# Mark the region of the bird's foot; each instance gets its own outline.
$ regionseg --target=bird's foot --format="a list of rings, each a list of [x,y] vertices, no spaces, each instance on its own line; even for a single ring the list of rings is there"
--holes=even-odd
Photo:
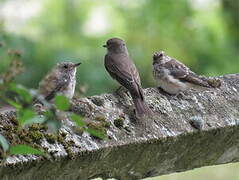
[[[181,91],[177,93],[174,97],[178,99],[187,100],[188,100],[192,99],[192,95],[191,97],[189,90],[184,90],[186,91]],[[193,90],[192,88],[191,90]]]
[[[130,97],[130,95],[128,91],[125,87],[121,86],[115,91],[116,93],[116,94],[123,98],[124,94],[125,94]]]
[[[178,98],[182,99],[185,98],[186,95],[185,95],[183,91],[179,91],[176,95],[175,93],[175,97]]]

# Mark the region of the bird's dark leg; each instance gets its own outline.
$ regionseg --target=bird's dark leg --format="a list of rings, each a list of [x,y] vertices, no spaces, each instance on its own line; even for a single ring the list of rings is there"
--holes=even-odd
[[[124,87],[123,86],[119,86],[116,90],[115,92],[118,94],[118,93],[124,89]]]
[[[184,91],[179,91],[179,92],[175,94],[176,99],[177,98],[181,98],[185,97]]]
[[[120,96],[121,98],[123,94],[125,94],[130,97],[129,91],[123,86],[119,86],[121,87],[117,88],[115,92],[116,92],[116,94]]]

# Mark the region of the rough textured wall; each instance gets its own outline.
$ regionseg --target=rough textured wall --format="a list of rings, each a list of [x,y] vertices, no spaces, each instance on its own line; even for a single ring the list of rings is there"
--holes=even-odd
[[[182,96],[176,97],[167,95],[155,88],[149,88],[144,90],[146,95],[146,101],[154,112],[155,116],[141,121],[140,123],[136,123],[133,118],[132,102],[130,98],[126,93],[122,92],[118,94],[106,94],[73,100],[72,111],[85,116],[88,122],[92,127],[99,128],[107,132],[108,139],[101,140],[88,135],[87,133],[78,132],[71,121],[65,119],[58,135],[55,136],[55,139],[43,130],[40,131],[42,135],[38,139],[35,134],[26,137],[31,145],[42,148],[50,155],[42,158],[33,155],[25,156],[20,155],[7,158],[0,168],[0,179],[61,179],[75,179],[84,180],[99,177],[105,178],[112,177],[123,180],[133,180],[175,172],[184,171],[198,167],[239,161],[239,74],[220,76],[223,81],[221,89],[193,90],[188,91]],[[21,142],[21,134],[12,130],[14,125],[14,112],[5,111],[0,116],[1,133],[6,135],[8,139],[14,137],[6,133],[11,132],[17,141]],[[191,125],[195,122],[201,122],[203,125],[201,130],[196,129]]]

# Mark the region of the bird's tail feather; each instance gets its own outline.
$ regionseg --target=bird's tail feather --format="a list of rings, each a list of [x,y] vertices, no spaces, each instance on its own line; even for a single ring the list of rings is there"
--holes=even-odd
[[[194,75],[190,76],[190,77],[189,81],[194,83],[194,84],[208,88],[219,88],[221,85],[221,80],[216,78],[209,78],[202,76],[192,76]]]
[[[136,116],[139,117],[143,117],[143,116],[151,114],[152,111],[151,110],[145,102],[145,101],[138,97],[137,98],[133,98],[133,100],[136,110]]]

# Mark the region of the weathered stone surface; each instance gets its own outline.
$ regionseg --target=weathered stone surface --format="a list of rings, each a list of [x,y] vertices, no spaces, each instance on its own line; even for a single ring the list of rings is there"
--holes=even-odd
[[[85,116],[90,121],[105,121],[108,138],[104,140],[100,140],[90,136],[86,133],[75,133],[74,128],[74,123],[66,119],[63,123],[64,125],[60,130],[61,137],[52,142],[44,135],[36,144],[51,155],[46,158],[31,155],[27,156],[22,155],[9,157],[3,162],[0,171],[0,179],[22,179],[26,180],[39,179],[72,179],[85,180],[98,177],[107,178],[113,177],[117,179],[126,180],[133,180],[175,172],[185,171],[191,169],[199,167],[239,161],[239,74],[220,76],[223,81],[222,87],[218,89],[196,90],[192,90],[185,92],[183,96],[176,97],[167,95],[156,88],[151,88],[145,89],[146,101],[154,112],[156,116],[140,121],[145,121],[148,123],[136,123],[133,117],[132,101],[127,94],[123,92],[119,95],[113,94],[105,94],[87,98],[75,99],[72,106],[72,111]],[[11,118],[16,114],[6,111],[0,115],[1,122],[1,128],[8,124],[13,125]],[[200,130],[194,128],[191,124],[192,119],[204,123]],[[1,129],[1,134],[7,134],[7,129]]]

